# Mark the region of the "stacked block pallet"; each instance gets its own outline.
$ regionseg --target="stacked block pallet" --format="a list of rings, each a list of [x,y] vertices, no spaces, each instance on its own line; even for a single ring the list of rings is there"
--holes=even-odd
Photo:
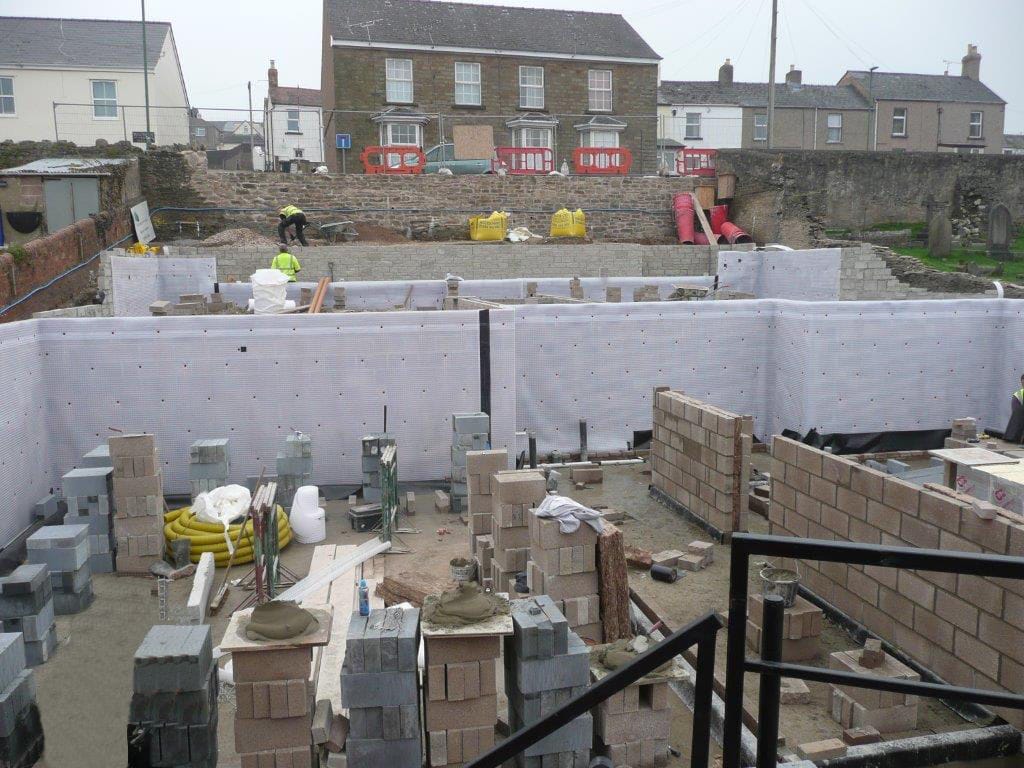
[[[419,645],[419,610],[396,608],[371,610],[368,617],[352,614],[348,628],[344,661],[341,672],[341,703],[348,709],[349,729],[346,745],[348,764],[353,768],[380,768],[421,765],[421,740],[417,654]]]
[[[823,627],[823,611],[801,596],[797,596],[793,606],[784,609],[781,657],[786,662],[806,661],[818,655],[820,647],[820,637]],[[746,636],[748,644],[755,650],[760,650],[761,644],[764,604],[764,597],[760,594],[748,596],[747,631]]]
[[[56,645],[55,614],[52,585],[47,564],[26,564],[18,567],[10,575],[0,578],[0,617],[4,633],[22,633],[24,640],[24,653],[28,666],[36,666],[46,661]]]
[[[472,451],[480,451],[488,449],[490,445],[490,417],[484,412],[473,412],[469,413],[454,413],[452,417],[453,432],[451,454],[451,479],[450,500],[452,513],[461,514],[467,512],[468,489],[467,452]]]
[[[363,500],[368,503],[376,503],[381,501],[380,455],[387,446],[396,444],[394,438],[385,433],[367,435],[362,438],[362,453],[361,457],[362,469],[362,492]]]
[[[530,559],[530,525],[531,510],[546,497],[546,480],[541,472],[529,470],[500,472],[491,479],[494,492],[492,532],[493,552],[491,564],[492,587],[497,591],[515,594],[515,574],[527,572]]]
[[[918,696],[843,686],[829,685],[832,717],[845,728],[855,728],[872,727],[881,733],[893,733],[913,730],[917,727],[919,703]],[[830,654],[830,669],[862,675],[871,675],[896,679],[920,681],[919,674],[882,650],[879,640],[868,640],[876,646],[862,651],[841,651]]]
[[[62,477],[62,488],[68,508],[63,520],[66,525],[87,525],[89,529],[89,564],[92,573],[110,573],[114,571],[116,542],[114,537],[111,512],[112,486],[112,468],[103,466],[76,468]]]
[[[593,710],[596,750],[610,759],[614,766],[629,766],[633,768],[656,768],[666,765],[669,759],[671,717],[668,680],[654,676],[647,676],[632,684],[600,704]],[[595,682],[607,673],[594,667],[591,671]]]
[[[44,734],[36,699],[36,686],[32,670],[26,668],[25,646],[21,634],[15,633],[0,634],[0,764],[8,768],[28,768],[35,765],[42,755],[44,747]]]
[[[89,560],[89,529],[87,525],[62,525],[43,527],[30,536],[26,543],[29,564],[43,564],[47,566],[53,592],[54,610],[57,615],[62,615],[78,613],[91,605],[94,597]]]
[[[527,575],[531,595],[546,594],[553,600],[568,621],[571,629],[582,637],[597,643],[602,642],[603,630],[600,613],[599,579],[596,567],[598,533],[583,521],[575,532],[566,534],[561,532],[558,521],[539,517],[535,514],[528,514],[530,558]]]
[[[590,660],[589,649],[576,633],[570,630],[566,619],[549,597],[543,596],[514,601],[512,611],[514,635],[505,639],[505,683],[509,706],[509,725],[513,733],[549,715],[585,689],[590,679]],[[593,737],[593,716],[587,712],[517,755],[516,763],[519,768],[542,768],[547,765],[562,768],[588,768]]]
[[[152,627],[135,653],[133,676],[133,691],[129,715],[129,745],[135,743],[145,763],[153,768],[213,768],[217,765],[218,679],[212,652],[212,639],[210,625],[186,626],[157,625]]]
[[[752,417],[733,414],[676,391],[661,390],[655,392],[654,419],[651,456],[653,486],[724,536],[730,532],[746,530],[747,484],[749,476],[753,426]]]
[[[154,437],[148,433],[108,438],[108,443],[113,464],[114,526],[118,554],[116,564],[118,573],[149,574],[150,566],[162,559],[164,548],[163,523],[164,508],[162,478]]]
[[[506,449],[495,450],[467,451],[466,456],[468,519],[471,535],[471,552],[477,560],[479,579],[490,579],[490,568],[493,551],[492,521],[494,510],[494,477],[499,471],[506,470],[508,465],[508,454]]]
[[[192,443],[189,450],[189,476],[191,497],[193,502],[199,494],[211,491],[227,484],[230,472],[229,447],[229,439],[202,439]]]
[[[311,438],[307,435],[300,433],[294,433],[287,436],[285,443],[285,449],[276,455],[277,483],[277,502],[289,510],[298,487],[310,484],[312,479],[312,467]]]

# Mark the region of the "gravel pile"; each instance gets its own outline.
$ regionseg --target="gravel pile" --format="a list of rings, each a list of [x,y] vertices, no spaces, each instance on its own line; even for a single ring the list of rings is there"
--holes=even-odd
[[[206,246],[222,246],[226,245],[250,247],[275,246],[276,240],[248,228],[237,228],[224,230],[201,241]]]

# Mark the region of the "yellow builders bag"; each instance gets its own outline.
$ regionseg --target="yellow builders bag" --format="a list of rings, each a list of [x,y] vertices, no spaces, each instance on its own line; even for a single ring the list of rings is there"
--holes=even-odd
[[[486,217],[480,215],[471,217],[469,221],[471,241],[499,241],[504,239],[507,233],[509,216],[507,212],[494,212]]]
[[[552,217],[550,231],[550,237],[577,237],[581,238],[586,236],[586,218],[584,212],[579,209],[572,212],[564,208],[556,212]]]

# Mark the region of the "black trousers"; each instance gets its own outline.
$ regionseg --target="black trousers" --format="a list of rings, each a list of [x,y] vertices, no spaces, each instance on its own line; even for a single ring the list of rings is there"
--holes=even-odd
[[[309,246],[303,234],[303,229],[308,223],[304,213],[299,213],[280,221],[278,227],[278,232],[280,243],[287,244],[286,234],[289,227],[294,225],[296,233],[295,238],[304,246]]]
[[[1004,440],[1008,442],[1017,443],[1021,443],[1024,438],[1024,407],[1016,397],[1011,397],[1011,415],[1004,433]]]

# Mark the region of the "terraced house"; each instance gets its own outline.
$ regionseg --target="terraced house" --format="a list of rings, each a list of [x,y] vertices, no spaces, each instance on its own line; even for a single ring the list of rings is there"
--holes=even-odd
[[[575,147],[627,147],[633,155],[633,171],[654,171],[657,136],[656,104],[659,57],[621,15],[413,0],[325,0],[323,71],[325,146],[335,147],[337,133],[351,136],[353,154],[370,145],[411,145],[428,149],[451,139],[456,126],[491,126],[495,146],[549,148],[552,152],[554,169],[571,160]],[[337,170],[341,164],[340,149],[328,153],[328,165]]]

